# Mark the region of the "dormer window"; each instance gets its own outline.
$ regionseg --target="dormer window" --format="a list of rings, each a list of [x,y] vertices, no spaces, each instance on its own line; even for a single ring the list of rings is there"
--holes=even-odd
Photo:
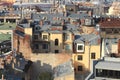
[[[43,35],[43,40],[47,40],[48,38],[48,36],[47,35]]]
[[[78,52],[84,52],[84,44],[77,44],[77,49],[76,47],[77,51]]]

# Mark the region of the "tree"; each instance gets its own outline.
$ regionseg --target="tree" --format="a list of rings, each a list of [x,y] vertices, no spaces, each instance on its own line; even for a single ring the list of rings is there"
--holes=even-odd
[[[48,72],[42,72],[44,73],[40,73],[38,77],[38,80],[53,80],[52,73]]]

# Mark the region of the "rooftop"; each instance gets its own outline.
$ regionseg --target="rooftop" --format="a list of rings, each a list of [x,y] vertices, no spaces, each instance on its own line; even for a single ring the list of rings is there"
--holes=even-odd
[[[105,19],[100,22],[100,28],[120,28],[120,18],[107,18],[109,19]]]
[[[120,66],[120,62],[116,62],[108,61],[101,61],[97,63],[95,67],[95,68],[100,69],[113,70],[119,70],[120,72],[120,68],[117,66]],[[111,66],[111,64],[112,64],[112,65]]]
[[[0,23],[0,30],[11,30],[15,29],[16,25],[15,23]]]
[[[69,62],[66,62],[62,64],[61,64],[58,66],[54,68],[54,77],[58,77],[70,74],[75,71],[73,70],[71,61],[67,61]]]
[[[100,36],[95,34],[85,34],[81,35],[75,35],[75,42],[79,43],[83,42],[81,43],[87,42],[93,45],[95,45],[99,44]]]

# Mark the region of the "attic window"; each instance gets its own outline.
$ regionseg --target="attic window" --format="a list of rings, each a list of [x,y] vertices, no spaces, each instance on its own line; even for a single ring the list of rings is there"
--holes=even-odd
[[[77,49],[76,47],[77,51],[78,52],[84,52],[84,44],[77,44]]]

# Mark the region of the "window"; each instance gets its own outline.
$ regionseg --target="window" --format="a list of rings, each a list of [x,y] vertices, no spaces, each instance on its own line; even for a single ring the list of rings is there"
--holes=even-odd
[[[78,60],[82,60],[82,55],[78,55]]]
[[[112,33],[112,29],[106,29],[106,32],[107,34]]]
[[[98,77],[102,76],[102,69],[96,69],[96,76]]]
[[[57,47],[59,42],[58,39],[55,39],[55,44]]]
[[[91,59],[95,59],[96,58],[96,54],[95,53],[91,53]]]
[[[34,35],[34,39],[38,39],[38,35]]]
[[[36,31],[40,29],[39,25],[38,27],[37,25],[35,28]]]
[[[39,49],[39,45],[37,44],[35,44],[35,49]]]
[[[55,50],[55,53],[59,53],[59,50]]]
[[[83,50],[83,46],[81,45],[79,45],[78,48],[78,50]]]
[[[67,44],[65,47],[65,50],[70,50],[70,45]]]
[[[43,35],[43,40],[46,40],[47,39],[47,35]]]
[[[78,71],[82,71],[83,69],[83,67],[82,66],[78,66]]]
[[[66,40],[70,39],[70,38],[69,34],[66,34]]]
[[[43,44],[42,47],[44,49],[48,49],[48,44]]]
[[[77,52],[84,52],[84,44],[77,44]]]

